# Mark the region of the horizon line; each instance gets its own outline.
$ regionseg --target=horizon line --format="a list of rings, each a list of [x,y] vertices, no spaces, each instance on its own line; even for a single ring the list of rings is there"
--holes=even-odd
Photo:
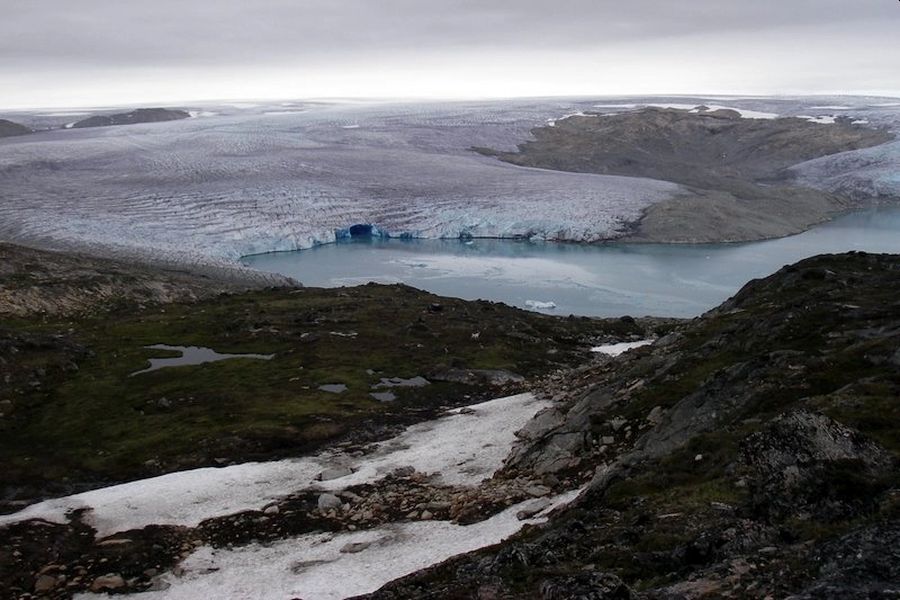
[[[825,92],[805,93],[799,92],[758,93],[729,92],[725,93],[656,93],[610,94],[606,93],[590,94],[529,94],[502,96],[498,95],[472,96],[387,96],[314,96],[304,97],[290,96],[201,98],[172,100],[152,100],[130,101],[107,105],[87,104],[20,105],[0,106],[0,111],[31,111],[69,109],[98,110],[143,106],[176,107],[188,107],[192,105],[215,104],[265,103],[269,102],[344,103],[358,102],[363,103],[465,102],[486,101],[607,98],[629,99],[638,98],[713,98],[717,97],[759,99],[783,99],[829,97],[900,99],[900,91],[872,90],[863,90],[854,92]]]

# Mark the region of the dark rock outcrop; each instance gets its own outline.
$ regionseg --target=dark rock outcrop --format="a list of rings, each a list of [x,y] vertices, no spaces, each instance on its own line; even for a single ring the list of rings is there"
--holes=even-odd
[[[75,128],[83,128],[160,122],[184,119],[191,117],[188,112],[181,110],[158,108],[143,108],[124,113],[120,113],[108,115],[97,115],[76,122],[71,126]]]

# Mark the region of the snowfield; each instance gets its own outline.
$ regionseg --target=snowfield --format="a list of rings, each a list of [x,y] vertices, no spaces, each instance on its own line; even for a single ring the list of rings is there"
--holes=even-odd
[[[179,577],[167,573],[163,579],[165,590],[137,595],[142,600],[195,600],[199,598],[223,598],[245,600],[302,598],[306,600],[338,600],[375,591],[389,582],[458,555],[498,543],[522,529],[525,525],[545,522],[551,511],[574,500],[581,490],[575,490],[550,499],[551,505],[532,519],[519,520],[515,514],[531,501],[515,505],[482,522],[465,526],[443,521],[401,523],[358,532],[334,534],[310,534],[269,544],[255,544],[233,549],[199,548],[180,565],[185,572]],[[342,553],[340,549],[349,544],[371,544],[359,553]],[[85,600],[112,596],[93,594],[82,594],[75,597]]]
[[[515,440],[515,433],[549,403],[536,399],[532,394],[521,394],[470,406],[474,412],[455,410],[442,418],[412,426],[398,436],[379,444],[375,452],[357,458],[329,451],[310,457],[184,471],[99,489],[35,504],[15,513],[0,516],[0,526],[29,519],[40,519],[60,523],[67,523],[67,514],[75,510],[90,509],[83,520],[96,529],[99,537],[156,524],[194,527],[206,519],[264,507],[268,504],[303,490],[333,491],[377,480],[397,468],[411,466],[421,473],[437,474],[437,482],[449,485],[476,485],[493,474],[502,464]],[[351,475],[323,482],[313,481],[325,468],[343,466],[355,470]]]

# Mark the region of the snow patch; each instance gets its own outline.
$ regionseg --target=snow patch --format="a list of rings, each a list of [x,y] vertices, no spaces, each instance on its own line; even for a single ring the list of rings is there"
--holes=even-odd
[[[556,303],[552,301],[525,300],[525,306],[531,309],[536,310],[551,310],[557,307]]]
[[[549,127],[555,127],[558,122],[574,117],[579,117],[598,116],[596,115],[589,115],[583,112],[582,111],[566,114],[561,117],[548,119],[546,122]]]
[[[640,347],[652,344],[655,340],[640,340],[642,341],[630,342],[626,342],[602,345],[590,348],[592,352],[599,353],[611,356],[618,356],[629,350]]]
[[[824,124],[834,124],[836,121],[836,117],[833,115],[811,116],[805,115],[801,115],[796,118],[804,119],[808,121],[813,123]]]
[[[307,600],[337,600],[373,592],[391,581],[459,555],[501,542],[521,529],[524,525],[545,522],[549,512],[572,501],[582,490],[576,490],[553,498],[550,507],[532,519],[521,521],[515,515],[528,501],[513,506],[482,522],[464,526],[445,521],[411,522],[388,525],[367,531],[336,534],[312,534],[264,545],[255,544],[230,550],[200,547],[180,565],[184,571],[180,578],[168,573],[162,580],[172,587],[162,591],[143,593],[140,597],[147,600],[193,600],[197,598],[303,598]],[[349,544],[369,545],[359,552],[343,554],[340,550]],[[82,594],[76,598],[87,599],[99,597],[92,594]]]
[[[315,456],[260,463],[247,463],[228,467],[195,469],[127,483],[34,504],[16,513],[0,516],[0,526],[30,519],[40,519],[65,524],[69,511],[91,509],[84,517],[85,522],[96,528],[100,537],[153,524],[195,527],[205,519],[256,509],[304,490],[336,490],[377,480],[397,468],[411,466],[420,472],[436,474],[438,483],[470,487],[491,476],[502,464],[516,438],[515,433],[549,403],[526,393],[472,405],[473,412],[458,409],[439,419],[411,426],[398,436],[380,443],[373,452],[360,458],[334,452],[323,452]],[[317,474],[336,464],[354,469],[353,474],[335,481],[313,482]]]

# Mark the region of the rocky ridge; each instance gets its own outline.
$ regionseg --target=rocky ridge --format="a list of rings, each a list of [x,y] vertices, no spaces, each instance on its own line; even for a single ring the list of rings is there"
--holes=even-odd
[[[71,128],[81,128],[110,126],[160,122],[184,119],[191,117],[187,111],[162,108],[140,108],[129,112],[106,115],[97,115],[75,122]]]
[[[151,304],[198,300],[224,293],[282,285],[297,285],[296,280],[237,268],[192,272],[184,268],[167,268],[130,262],[95,258],[79,253],[50,252],[0,242],[0,317],[29,317],[35,315],[68,315],[108,309],[118,304],[136,303]]]

